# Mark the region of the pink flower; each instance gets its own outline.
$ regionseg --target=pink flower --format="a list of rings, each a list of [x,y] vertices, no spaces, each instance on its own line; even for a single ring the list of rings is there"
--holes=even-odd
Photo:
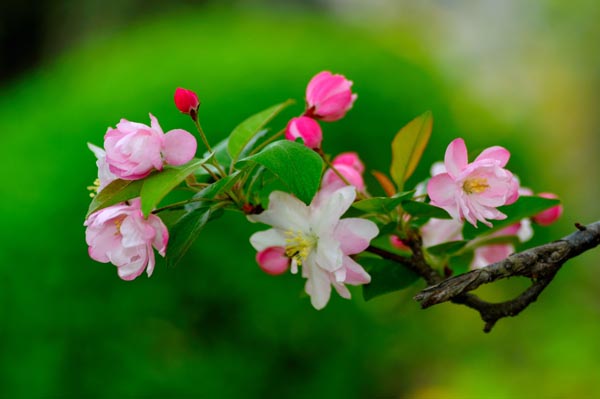
[[[177,88],[174,95],[174,101],[177,108],[183,113],[192,115],[196,113],[199,106],[199,101],[196,93],[190,90],[185,89],[181,88]]]
[[[356,152],[346,152],[338,155],[333,159],[332,163],[334,166],[345,165],[352,167],[356,170],[361,174],[363,174],[365,170],[365,167],[363,163]]]
[[[301,117],[292,118],[289,122],[286,128],[285,137],[287,140],[294,141],[298,138],[301,138],[307,148],[317,149],[321,146],[322,138],[322,131],[318,122],[311,118],[303,116]]]
[[[353,186],[360,192],[364,192],[365,188],[364,180],[361,174],[354,167],[342,164],[340,165],[334,165],[337,171]],[[334,170],[328,169],[324,174],[322,181],[322,189],[328,191],[334,191],[342,187],[347,186],[346,182],[343,181]]]
[[[463,239],[462,233],[463,225],[462,221],[455,219],[443,219],[431,218],[426,224],[421,227],[421,234],[424,248],[430,247],[450,241],[457,241]]]
[[[164,164],[175,165],[182,165],[191,160],[195,154],[197,145],[195,138],[187,130],[175,129],[164,134],[156,118],[150,113],[151,126],[122,119],[115,129],[109,128],[104,138],[104,145],[106,152],[106,160],[112,173],[122,179],[129,180],[136,180],[144,178],[154,170],[162,170]]]
[[[474,257],[471,263],[471,269],[480,268],[504,260],[511,254],[515,252],[515,246],[511,243],[497,243],[495,244],[485,245],[478,247],[474,250]],[[533,235],[533,231],[531,227],[531,223],[529,219],[522,219],[521,221],[496,232],[490,235],[488,238],[516,236],[520,242],[525,242],[531,239]]]
[[[272,247],[284,248],[284,254],[291,262],[291,273],[297,273],[298,267],[302,266],[302,276],[307,279],[305,290],[310,297],[312,305],[317,309],[322,309],[329,301],[332,285],[343,298],[350,299],[350,293],[345,284],[357,285],[370,283],[370,276],[357,262],[350,257],[363,251],[368,247],[370,242],[378,233],[378,227],[369,220],[354,218],[340,219],[353,202],[356,194],[354,187],[347,186],[331,193],[321,193],[315,197],[309,207],[288,193],[275,191],[270,194],[268,209],[258,215],[249,215],[248,220],[255,222],[260,222],[272,226],[271,229],[253,234],[250,239],[252,246],[260,253]]]
[[[329,122],[341,119],[352,106],[358,95],[351,93],[352,82],[348,80],[342,75],[337,74],[335,75],[328,71],[323,71],[312,78],[307,87],[306,92],[306,96],[307,108],[306,115],[318,119]]]
[[[553,207],[541,212],[531,218],[536,223],[543,226],[547,226],[555,222],[562,215],[563,209],[562,205],[557,205]],[[555,194],[551,193],[541,193],[537,195],[543,198],[553,199],[557,199],[559,197]]]
[[[486,225],[492,226],[488,219],[497,220],[505,219],[506,215],[495,208],[510,204],[518,199],[518,182],[511,172],[504,168],[510,157],[509,151],[502,147],[496,146],[488,148],[481,153],[472,163],[468,163],[466,146],[463,140],[459,138],[451,142],[446,151],[445,158],[445,167],[447,172],[438,174],[431,178],[427,186],[427,191],[431,200],[431,204],[443,208],[454,218],[467,221],[475,226],[478,220]]]
[[[145,220],[140,208],[141,202],[139,198],[130,201],[129,205],[123,203],[105,208],[92,214],[85,222],[86,230],[86,241],[89,246],[88,252],[91,258],[99,262],[106,263],[110,262],[117,266],[119,277],[124,280],[133,280],[146,269],[148,276],[152,275],[155,263],[155,258],[153,247],[164,257],[168,240],[168,231],[160,218],[152,214]]]
[[[269,247],[257,253],[256,260],[262,270],[268,274],[273,275],[279,275],[285,273],[289,268],[290,264],[290,260],[285,253],[286,251],[284,247]]]
[[[365,192],[365,184],[362,174],[364,170],[364,165],[356,153],[350,152],[340,154],[333,159],[332,164],[335,168],[352,186],[356,187],[357,191],[361,192]],[[347,185],[334,170],[328,169],[324,174],[322,181],[322,191],[332,192]]]

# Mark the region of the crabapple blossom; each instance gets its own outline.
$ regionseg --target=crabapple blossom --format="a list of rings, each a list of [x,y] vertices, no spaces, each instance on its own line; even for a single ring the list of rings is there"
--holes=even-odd
[[[465,220],[475,226],[479,220],[486,225],[492,226],[488,219],[495,220],[505,219],[506,215],[499,211],[497,207],[514,203],[518,198],[518,182],[511,172],[504,168],[510,157],[509,151],[502,147],[496,146],[485,149],[472,163],[468,163],[467,149],[463,139],[459,138],[451,142],[446,151],[444,165],[447,171],[431,177],[426,188],[432,204],[444,209],[455,219]]]
[[[93,152],[97,159],[96,164],[98,168],[98,178],[93,187],[94,191],[99,192],[110,183],[118,178],[110,171],[109,166],[106,161],[106,152],[101,148],[90,143],[88,143],[88,148]]]
[[[338,173],[337,173],[332,169],[328,169],[324,174],[322,180],[322,191],[334,191],[348,184],[342,180],[338,174],[342,175],[350,185],[354,186],[360,192],[365,192],[365,184],[362,174],[364,170],[364,165],[356,153],[342,153],[333,159],[332,164]]]
[[[277,275],[282,274],[287,271],[290,265],[290,260],[285,253],[286,251],[284,247],[269,247],[257,253],[256,260],[262,270],[268,274],[273,275]]]
[[[306,91],[306,96],[307,110],[305,115],[318,119],[329,122],[338,120],[344,117],[347,112],[352,106],[358,95],[351,93],[352,82],[346,79],[343,75],[335,74],[335,75],[328,71],[322,71],[313,77],[308,84]]]
[[[484,245],[479,247],[474,250],[474,257],[471,263],[471,269],[479,268],[504,260],[511,254],[515,252],[515,246],[511,243],[496,243],[494,244]],[[533,231],[531,227],[531,223],[529,219],[524,219],[519,222],[507,227],[492,234],[490,237],[504,237],[517,236],[520,242],[527,242],[533,235]]]
[[[285,249],[285,256],[291,260],[291,272],[297,274],[298,266],[302,266],[302,276],[306,278],[305,290],[310,297],[312,305],[317,309],[322,309],[329,301],[332,285],[343,298],[350,299],[350,293],[345,284],[356,285],[370,283],[370,276],[360,265],[349,256],[360,253],[368,247],[370,242],[378,233],[378,229],[374,222],[358,218],[339,219],[354,201],[356,194],[355,187],[346,186],[333,192],[325,192],[315,197],[309,206],[288,193],[275,191],[270,194],[268,208],[260,214],[247,216],[250,221],[263,223],[273,227],[269,230],[258,232],[251,236],[250,241],[253,247],[260,252],[273,247],[281,247]]]
[[[196,140],[189,132],[181,129],[174,129],[165,134],[154,116],[150,113],[151,126],[122,119],[117,125],[116,129],[109,128],[104,138],[104,146],[106,153],[106,159],[110,172],[124,180],[136,180],[144,178],[154,170],[162,170],[164,164],[177,166],[184,164],[191,160],[195,154],[197,145]]]
[[[179,111],[183,113],[192,115],[196,113],[199,106],[199,101],[196,93],[190,90],[185,89],[181,88],[177,88],[174,95],[174,100],[175,104]]]
[[[463,240],[462,234],[463,224],[460,220],[454,219],[445,219],[431,218],[426,224],[421,227],[421,233],[423,245],[425,248],[451,241]]]
[[[137,198],[130,200],[129,204],[123,203],[104,208],[94,213],[85,221],[86,231],[86,241],[89,247],[88,251],[91,258],[102,263],[113,263],[117,268],[119,277],[124,280],[133,280],[145,270],[150,278],[154,269],[155,259],[153,246],[164,258],[169,235],[167,229],[162,221],[158,216],[151,214],[145,219],[141,210],[141,200]]]
[[[405,251],[409,251],[411,250],[409,246],[404,243],[397,235],[391,235],[389,239],[390,239],[390,244],[396,248]]]
[[[287,125],[285,133],[285,139],[293,141],[300,137],[307,148],[315,149],[320,148],[322,140],[322,131],[318,122],[311,118],[303,116],[300,117],[292,118]]]
[[[346,165],[350,166],[356,170],[361,174],[363,174],[365,170],[365,167],[363,163],[356,152],[345,152],[339,154],[333,159],[332,164],[335,166]]]
[[[543,226],[547,226],[555,222],[562,215],[563,209],[562,205],[557,205],[553,207],[541,212],[531,218],[536,223]],[[538,196],[544,198],[552,199],[556,199],[559,197],[555,194],[551,193],[539,193]]]

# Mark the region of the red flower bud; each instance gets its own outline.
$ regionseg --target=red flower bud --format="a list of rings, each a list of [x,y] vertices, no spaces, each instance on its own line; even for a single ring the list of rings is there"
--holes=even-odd
[[[195,115],[199,106],[199,101],[196,93],[190,90],[185,89],[181,88],[177,88],[174,95],[174,99],[176,107],[183,113],[192,115]]]

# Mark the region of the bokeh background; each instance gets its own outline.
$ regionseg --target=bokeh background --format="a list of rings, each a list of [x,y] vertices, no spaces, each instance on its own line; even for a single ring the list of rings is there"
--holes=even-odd
[[[295,276],[268,277],[257,268],[247,237],[258,228],[232,213],[209,225],[181,264],[170,270],[160,261],[153,277],[127,282],[119,280],[113,267],[88,259],[82,224],[89,200],[86,188],[95,178],[95,161],[85,142],[100,144],[106,129],[123,117],[146,123],[152,111],[165,129],[194,127],[171,103],[177,85],[196,90],[202,99],[201,120],[213,142],[225,136],[245,117],[290,97],[299,101],[280,122],[300,112],[305,85],[312,76],[325,68],[352,78],[359,98],[345,120],[324,126],[328,153],[358,149],[369,168],[387,171],[390,159],[389,141],[402,125],[429,108],[435,114],[434,133],[414,182],[426,176],[430,164],[441,158],[449,140],[464,136],[471,151],[498,144],[512,150],[511,169],[536,191],[554,191],[564,200],[565,212],[561,222],[536,232],[533,245],[571,233],[574,222],[588,223],[600,218],[598,139],[600,7],[596,1],[434,1],[352,0],[196,2],[184,1],[5,1],[0,5],[0,141],[2,180],[0,187],[0,398],[117,398],[515,398],[519,397],[580,398],[600,397],[600,251],[588,253],[568,263],[538,301],[517,318],[501,320],[487,336],[476,313],[448,303],[422,312],[411,298],[424,284],[365,303],[356,289],[353,302],[333,296],[328,306],[317,313],[302,294],[303,280]],[[527,285],[516,279],[484,289],[487,298],[503,300]]]

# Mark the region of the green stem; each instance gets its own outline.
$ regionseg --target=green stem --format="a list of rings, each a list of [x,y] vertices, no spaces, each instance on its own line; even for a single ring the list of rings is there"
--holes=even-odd
[[[182,207],[188,204],[196,202],[208,202],[212,201],[217,202],[217,201],[226,202],[220,199],[208,198],[192,198],[192,199],[181,201],[156,209],[151,213],[155,214],[170,209]]]
[[[284,135],[286,130],[285,128],[284,128],[256,147],[250,152],[249,156],[253,155],[261,150],[269,144],[278,138]]]

